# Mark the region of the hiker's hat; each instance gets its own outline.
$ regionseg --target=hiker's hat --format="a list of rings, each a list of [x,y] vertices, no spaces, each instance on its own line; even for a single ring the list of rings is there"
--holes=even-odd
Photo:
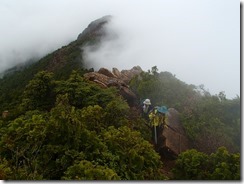
[[[163,113],[167,113],[168,111],[167,107],[165,106],[160,106],[162,107],[158,107],[157,110],[158,112]]]
[[[146,105],[151,105],[151,103],[149,99],[144,99],[146,100],[142,103]]]

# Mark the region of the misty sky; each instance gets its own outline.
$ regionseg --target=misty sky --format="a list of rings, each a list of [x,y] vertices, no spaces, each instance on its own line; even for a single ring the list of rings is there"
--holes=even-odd
[[[177,78],[189,84],[199,85],[204,84],[205,88],[213,95],[218,93],[223,90],[228,98],[233,98],[240,94],[240,1],[234,0],[117,0],[0,0],[0,72],[17,64],[25,61],[35,56],[41,57],[63,46],[76,39],[79,33],[83,31],[90,22],[105,15],[113,15],[114,17],[111,23],[107,26],[107,30],[117,34],[118,38],[114,40],[105,40],[96,52],[92,53],[87,49],[86,56],[87,62],[92,62],[93,66],[123,69],[129,69],[139,64],[145,71],[156,65],[160,71],[168,71],[176,75]]]

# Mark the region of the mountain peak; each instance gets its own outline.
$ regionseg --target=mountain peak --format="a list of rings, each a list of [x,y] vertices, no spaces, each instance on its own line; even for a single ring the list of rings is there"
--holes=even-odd
[[[77,40],[81,40],[85,39],[88,35],[91,36],[97,36],[104,35],[105,33],[104,28],[103,30],[103,26],[109,22],[110,20],[111,22],[112,17],[111,15],[108,15],[104,16],[91,22],[88,26],[83,32],[78,35]]]

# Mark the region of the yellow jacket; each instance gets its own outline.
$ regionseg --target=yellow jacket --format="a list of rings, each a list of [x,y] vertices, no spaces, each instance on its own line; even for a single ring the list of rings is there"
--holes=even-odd
[[[167,118],[166,115],[160,114],[162,113],[157,113],[157,109],[152,110],[149,114],[150,124],[152,126],[157,126],[166,125]]]

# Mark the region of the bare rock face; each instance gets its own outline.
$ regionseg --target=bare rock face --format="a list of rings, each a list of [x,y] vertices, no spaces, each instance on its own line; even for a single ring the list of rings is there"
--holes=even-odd
[[[113,74],[118,78],[122,77],[121,76],[121,73],[120,72],[117,68],[113,68],[112,71]]]
[[[174,129],[177,132],[181,134],[185,134],[185,132],[181,123],[180,122],[179,117],[179,113],[176,109],[172,108],[170,108],[168,109],[169,113],[168,118],[169,124],[173,130]]]
[[[136,75],[140,74],[142,71],[142,69],[138,66],[136,67],[134,67],[130,70],[124,70],[120,72],[117,68],[113,68],[112,72],[105,68],[101,68],[97,71],[99,72],[92,72],[84,74],[84,77],[89,80],[94,82],[101,86],[101,87],[106,88],[113,86],[117,88],[122,96],[126,99],[129,104],[129,105],[133,106],[136,102],[137,98],[135,94],[129,89],[128,82]]]
[[[99,85],[100,86],[104,88],[107,88],[108,81],[108,77],[102,74],[100,74],[96,72],[90,72],[85,74],[84,73],[84,77],[89,80],[92,81],[93,81]]]
[[[130,79],[134,76],[139,74],[143,71],[142,70],[140,66],[136,66],[134,67],[130,70],[123,70],[122,69],[121,74],[124,75]]]
[[[98,72],[98,73],[102,74],[106,76],[115,78],[116,76],[111,72],[107,69],[105,68],[100,68]]]
[[[88,36],[100,36],[105,34],[105,32],[103,28],[103,26],[109,22],[112,18],[112,16],[110,15],[106,15],[108,16],[105,16],[101,18],[91,22],[88,26],[83,32],[79,34],[77,40],[81,40],[86,38]]]
[[[185,151],[191,147],[190,142],[187,137],[184,130],[183,126],[180,121],[179,118],[179,113],[173,108],[169,108],[168,111],[169,111],[168,118],[168,128],[164,128],[161,137],[161,147],[170,154],[176,156],[182,152]]]
[[[121,78],[127,83],[136,75],[140,74],[142,71],[141,67],[140,66],[136,66],[134,67],[130,70],[122,70],[121,73]]]

